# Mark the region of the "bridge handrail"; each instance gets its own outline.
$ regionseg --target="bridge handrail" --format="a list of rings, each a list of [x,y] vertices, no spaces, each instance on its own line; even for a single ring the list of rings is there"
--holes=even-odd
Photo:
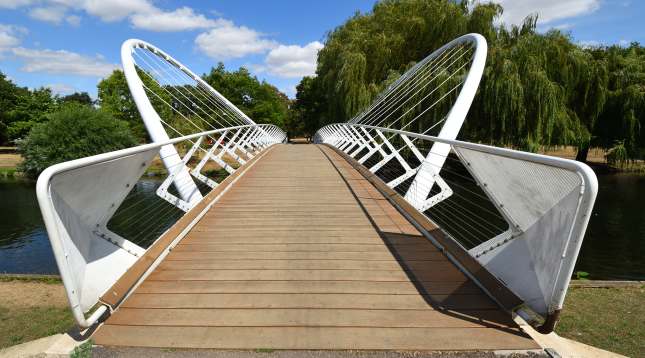
[[[416,133],[407,131],[353,123],[334,123],[321,128],[314,137],[317,142],[332,145],[358,161],[384,181],[393,189],[402,188],[405,181],[414,180],[425,166],[434,176],[429,186],[438,186],[441,191],[421,200],[410,200],[409,192],[416,189],[412,184],[400,193],[413,206],[431,220],[524,301],[526,306],[519,313],[536,313],[544,319],[543,331],[552,330],[562,306],[597,194],[598,184],[593,170],[583,163],[567,159]],[[494,237],[484,237],[471,248],[464,244],[465,240],[458,240],[453,227],[437,224],[440,206],[452,208],[455,219],[461,214],[453,209],[463,209],[464,201],[457,202],[458,190],[464,189],[465,174],[483,191],[482,198],[490,201],[501,218],[508,223],[509,229]],[[448,146],[450,154],[441,160],[453,159],[463,167],[455,169],[457,164],[450,162],[453,168],[447,169],[444,165],[432,167],[433,153],[422,153],[428,146],[424,142]],[[385,169],[393,163],[403,167],[403,174],[388,177]],[[459,225],[475,228],[486,220],[460,219]],[[442,216],[442,222],[448,223],[452,218]],[[429,194],[432,188],[424,188]]]
[[[118,278],[146,252],[147,250],[108,229],[109,223],[155,158],[162,147],[183,144],[191,146],[180,165],[165,171],[166,179],[159,188],[164,188],[165,200],[158,199],[169,207],[168,201],[187,213],[199,203],[185,203],[181,206],[181,199],[172,195],[168,189],[178,172],[188,172],[204,185],[202,191],[209,191],[218,185],[216,179],[208,178],[202,171],[209,159],[221,158],[233,150],[250,158],[276,143],[283,142],[286,138],[285,132],[273,125],[261,124],[250,124],[212,130],[154,143],[142,145],[56,164],[48,168],[39,176],[36,187],[37,198],[55,258],[75,320],[82,327],[89,327],[107,311],[108,307],[99,301],[99,297],[116,282]],[[221,138],[215,143],[205,144],[203,138]],[[99,304],[88,318],[85,314]],[[191,170],[189,162],[199,162]],[[162,233],[152,239],[158,240]]]

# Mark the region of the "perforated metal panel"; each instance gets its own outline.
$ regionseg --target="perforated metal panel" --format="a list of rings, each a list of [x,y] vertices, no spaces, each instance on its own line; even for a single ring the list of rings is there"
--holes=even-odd
[[[485,187],[487,192],[501,211],[505,214],[515,228],[524,231],[531,227],[536,221],[571,192],[578,189],[582,183],[580,177],[577,173],[563,169],[532,162],[484,153],[474,150],[462,148],[453,148],[465,162],[467,167],[473,176]],[[570,210],[576,210],[573,206]]]

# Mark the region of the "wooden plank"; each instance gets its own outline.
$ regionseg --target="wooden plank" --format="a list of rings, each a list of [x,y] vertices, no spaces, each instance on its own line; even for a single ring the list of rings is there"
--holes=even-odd
[[[182,260],[166,260],[159,266],[159,270],[270,270],[366,270],[370,271],[375,270],[383,270],[394,271],[401,270],[401,264],[395,260],[379,261],[335,260],[220,260],[216,261],[206,260],[194,260],[190,261]],[[445,260],[438,262],[416,261],[406,262],[404,267],[406,271],[419,272],[430,270],[450,270],[455,268],[446,258]]]
[[[214,243],[243,244],[264,244],[268,243],[279,244],[311,244],[315,243],[336,244],[348,243],[353,244],[370,244],[378,243],[383,240],[377,235],[363,236],[358,235],[338,236],[316,235],[316,232],[308,232],[308,235],[287,235],[275,234],[263,236],[259,235],[253,235],[236,232],[216,233],[191,232],[183,241],[186,243],[196,243],[209,241]]]
[[[371,270],[367,271],[359,270],[156,270],[149,276],[148,280],[210,280],[214,281],[249,280],[281,280],[288,281],[292,280],[299,281],[305,280],[340,281],[408,281],[412,277],[417,281],[466,282],[467,278],[459,271],[453,267],[451,270],[414,272],[409,274],[402,270]]]
[[[387,282],[379,281],[375,282],[365,281],[159,281],[147,280],[137,289],[137,293],[324,293],[383,294],[418,294],[422,292],[431,292],[435,294],[451,295],[455,294],[460,295],[481,294],[481,290],[471,282],[435,282],[431,281],[421,282]]]
[[[491,300],[482,294],[476,295],[440,295],[422,296],[418,294],[402,295],[356,294],[247,294],[150,294],[135,293],[123,303],[122,307],[133,308],[234,308],[243,309],[266,308],[316,308],[339,309],[432,309],[438,308],[478,310],[483,309],[496,309],[497,307]]]
[[[346,327],[169,327],[105,325],[93,336],[96,344],[150,347],[193,348],[243,349],[269,348],[274,349],[344,349],[377,350],[504,350],[539,348],[531,339],[518,332],[510,333],[506,331],[484,328],[370,328]]]
[[[463,311],[409,310],[319,309],[179,309],[156,309],[122,308],[111,317],[110,325],[182,326],[262,327],[282,327],[305,326],[332,327],[408,327],[412,328],[447,327],[457,328],[462,327],[508,327],[513,325],[511,318],[507,315],[495,310]]]
[[[381,260],[394,259],[394,257],[390,252],[385,250],[378,252],[332,252],[302,251],[272,252],[268,256],[266,252],[257,251],[235,252],[228,252],[216,251],[210,252],[178,251],[174,250],[168,255],[168,259],[177,260],[192,260],[197,259],[208,260],[231,259],[247,260],[264,259],[301,259],[305,260],[309,259],[344,260]],[[407,260],[442,260],[446,257],[440,252],[411,252],[406,257]]]
[[[336,244],[321,243],[293,244],[259,244],[255,243],[243,244],[211,243],[195,243],[195,241],[183,243],[176,247],[174,251],[188,251],[211,252],[215,251],[238,252],[247,252],[251,251],[268,252],[314,251],[317,252],[381,252],[388,249],[384,243],[360,244],[350,244],[346,243]],[[439,250],[432,245],[427,243],[419,244],[397,245],[392,245],[394,251],[403,253],[411,252],[415,253],[426,252],[436,252]]]

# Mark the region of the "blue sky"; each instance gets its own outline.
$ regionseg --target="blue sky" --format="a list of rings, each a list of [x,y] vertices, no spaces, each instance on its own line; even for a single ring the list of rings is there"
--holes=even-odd
[[[308,1],[299,0],[251,1],[95,0],[0,0],[0,69],[19,85],[33,88],[43,86],[51,87],[56,93],[67,94],[76,91],[87,91],[95,98],[97,81],[120,65],[119,51],[121,43],[128,38],[139,38],[157,45],[199,74],[206,72],[220,60],[230,69],[245,66],[261,79],[265,79],[292,97],[302,76],[314,73],[316,52],[323,44],[327,32],[342,23],[357,11],[366,12],[372,8],[374,1],[360,0],[342,0]],[[570,32],[575,41],[586,45],[609,44],[627,44],[632,41],[645,42],[645,26],[640,18],[645,12],[645,0],[497,0],[507,9],[499,21],[508,24],[519,23],[527,14],[536,12],[540,15],[539,28],[542,32],[554,27]]]

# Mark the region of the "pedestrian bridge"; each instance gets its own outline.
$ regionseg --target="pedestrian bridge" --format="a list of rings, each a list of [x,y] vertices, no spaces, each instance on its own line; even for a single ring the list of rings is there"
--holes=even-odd
[[[325,126],[315,135],[315,144],[287,144],[285,132],[275,126],[257,124],[174,58],[146,42],[131,39],[123,45],[122,57],[128,84],[153,143],[55,165],[41,174],[37,189],[40,206],[71,308],[80,327],[93,327],[94,343],[109,346],[239,349],[430,350],[527,350],[540,348],[512,319],[518,316],[547,333],[553,329],[560,312],[596,194],[595,175],[583,163],[455,140],[471,103],[484,66],[487,45],[481,36],[473,34],[456,39],[413,66],[352,121]]]

